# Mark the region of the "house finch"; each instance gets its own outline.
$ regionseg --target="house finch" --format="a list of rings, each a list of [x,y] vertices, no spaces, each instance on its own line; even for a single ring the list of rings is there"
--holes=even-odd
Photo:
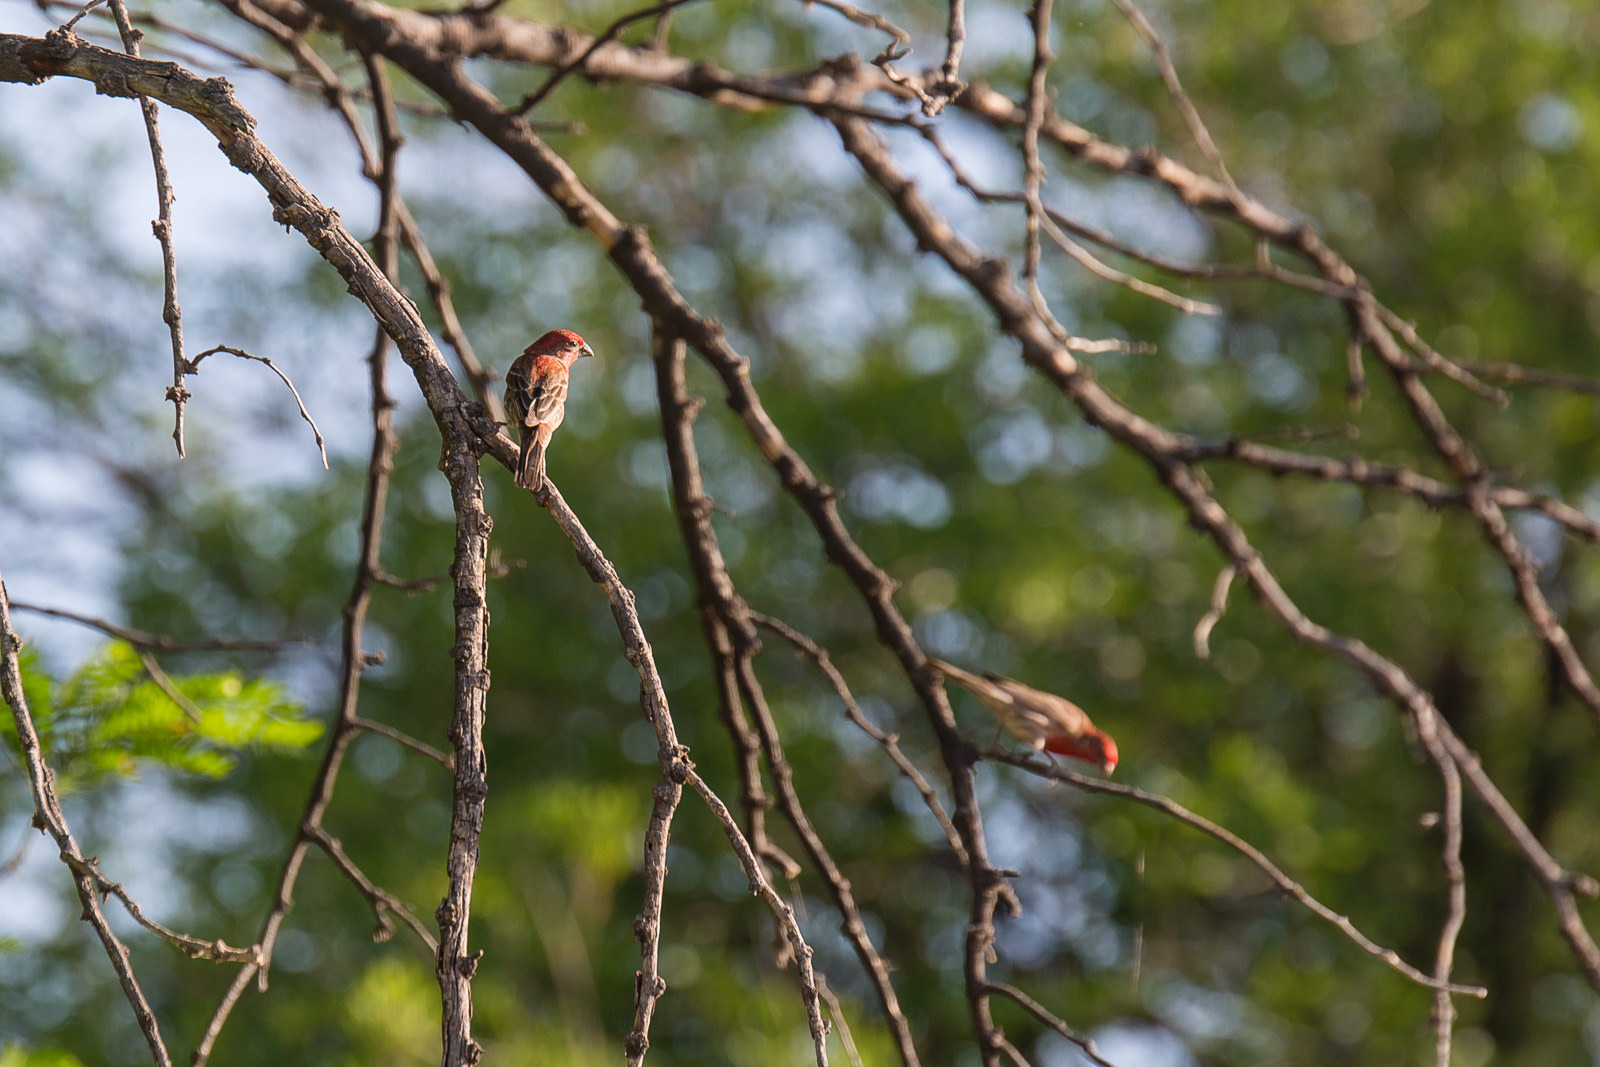
[[[570,368],[577,358],[594,355],[587,343],[573,331],[558,329],[547,332],[525,350],[513,363],[506,373],[505,408],[517,427],[521,449],[515,482],[519,487],[534,490],[542,489],[545,473],[545,451],[554,432],[563,422]]]
[[[1003,727],[1014,736],[1038,750],[1087,761],[1100,767],[1109,776],[1118,762],[1117,746],[1111,737],[1094,726],[1086,712],[1073,702],[987,671],[978,676],[934,658],[930,663],[948,678],[960,683],[995,713]]]

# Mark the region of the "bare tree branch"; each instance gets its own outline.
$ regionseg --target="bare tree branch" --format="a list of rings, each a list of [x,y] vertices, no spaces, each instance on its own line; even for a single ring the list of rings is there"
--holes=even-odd
[[[171,343],[173,367],[173,383],[165,396],[175,405],[173,439],[180,459],[185,456],[184,411],[185,402],[190,396],[185,387],[185,377],[191,367],[185,357],[180,308],[177,299],[176,261],[172,232],[172,206],[174,198],[159,130],[158,113],[154,100],[140,93],[138,97],[145,125],[154,168],[158,198],[158,217],[151,225],[162,251],[164,286],[163,320],[167,324]],[[126,52],[136,58],[140,56],[139,44],[144,34],[132,26],[124,0],[108,0]],[[62,29],[70,34],[72,24],[89,9],[85,8]]]
[[[1275,865],[1267,856],[1235,834],[1168,798],[1133,787],[1077,773],[1047,760],[1042,762],[1035,753],[1018,754],[978,745],[975,750],[983,758],[1012,765],[1044,778],[1067,783],[1089,792],[1121,797],[1161,811],[1227,845],[1246,858],[1271,879],[1275,886],[1313,913],[1336,927],[1365,952],[1379,959],[1414,982],[1433,989],[1481,998],[1488,995],[1482,987],[1458,985],[1431,976],[1406,963],[1395,951],[1377,944],[1360,932],[1347,917],[1324,905]]]
[[[1179,455],[1181,439],[1139,415],[1111,396],[1036,317],[1030,303],[1008,280],[1004,265],[981,254],[931,209],[914,184],[897,169],[882,141],[859,119],[836,119],[844,143],[871,180],[883,190],[924,248],[936,253],[991,306],[1005,330],[1022,344],[1024,358],[1054,382],[1087,419],[1144,458],[1185,509],[1193,525],[1208,535],[1239,569],[1263,603],[1298,640],[1321,647],[1356,666],[1420,723],[1438,716],[1432,699],[1400,666],[1357,639],[1335,633],[1309,619],[1291,599],[1240,528]],[[1591,985],[1600,990],[1600,952],[1577,910],[1575,894],[1594,895],[1600,887],[1592,877],[1571,873],[1552,857],[1480,765],[1478,758],[1441,720],[1437,725],[1440,744],[1519,849],[1557,908],[1558,926]],[[1412,373],[1397,371],[1420,409],[1425,393]],[[1481,481],[1475,483],[1479,510],[1488,492]]]
[[[241,651],[276,652],[287,646],[310,644],[314,639],[302,636],[292,636],[271,640],[219,638],[190,641],[178,641],[168,636],[112,623],[106,620],[62,609],[17,601],[13,601],[10,606],[14,609],[70,621],[96,630],[140,648],[145,648],[170,654],[215,651]]]
[[[1084,1037],[1064,1021],[1019,989],[1007,983],[990,983],[989,992],[1011,999],[1031,1015],[1049,1027],[1064,1039],[1077,1046],[1090,1061],[1098,1067],[1117,1067],[1101,1056],[1093,1040]]]
[[[292,381],[270,358],[256,355],[240,349],[224,345],[217,345],[198,354],[186,364],[187,373],[197,374],[200,362],[207,357],[220,352],[265,364],[288,387],[295,399],[302,419],[309,425],[313,432],[324,469],[329,469],[327,454],[324,439],[315,421],[306,409],[304,402]]]
[[[681,799],[683,783],[665,769],[654,790],[651,816],[646,830],[644,863],[645,883],[643,907],[634,924],[634,935],[640,946],[641,967],[635,976],[635,1020],[625,1042],[625,1048],[630,1067],[640,1067],[650,1045],[649,1032],[657,1002],[668,986],[658,971],[662,908],[667,874],[667,855],[672,821]],[[681,747],[671,755],[674,767],[687,761],[687,750]]]
[[[538,89],[526,96],[511,112],[524,117],[546,98],[572,72],[581,68],[596,51],[615,40],[626,27],[634,23],[648,18],[667,15],[675,9],[694,0],[663,0],[656,4],[624,15],[616,19],[575,58],[555,69]]]
[[[777,865],[786,879],[794,879],[802,872],[799,864],[771,841],[766,829],[766,814],[773,802],[764,792],[760,764],[760,740],[750,725],[740,693],[736,654],[721,604],[735,594],[709,520],[712,501],[705,495],[692,428],[700,405],[688,397],[683,380],[681,341],[663,339],[660,326],[652,327],[658,401],[672,482],[674,509],[694,573],[702,629],[712,661],[713,678],[718,694],[718,714],[732,741],[739,775],[746,833],[758,858]]]
[[[624,647],[625,656],[640,676],[640,701],[647,720],[652,724],[658,740],[658,761],[667,780],[691,786],[700,795],[720,824],[749,880],[753,892],[764,899],[777,920],[799,970],[800,986],[818,1067],[827,1067],[826,1032],[811,963],[812,950],[806,943],[791,908],[771,885],[755,852],[716,793],[695,772],[686,747],[679,742],[661,678],[635,606],[635,597],[547,476],[542,488],[530,494],[548,512],[572,544],[583,569],[604,591]],[[477,426],[485,449],[510,470],[516,469],[517,449],[497,426],[484,422]],[[662,807],[659,818],[653,810],[652,825],[664,849],[669,807]],[[636,999],[636,1022],[645,1013]],[[629,1052],[639,1044],[630,1038]]]
[[[811,659],[823,673],[844,707],[849,720],[881,746],[903,776],[913,784],[945,834],[950,847],[964,868],[969,862],[965,848],[935,789],[900,747],[898,736],[884,732],[867,719],[852,695],[843,677],[826,650],[809,637],[780,620],[752,610],[749,618],[758,625],[770,630],[795,646],[797,653]]]
[[[1228,170],[1224,159],[1192,100],[1184,89],[1168,49],[1143,12],[1132,0],[1113,0],[1118,9],[1150,47],[1165,85],[1198,147],[1216,170],[1227,187],[1236,195],[1242,195]]]
[[[171,1061],[155,1017],[133,971],[128,950],[111,929],[99,903],[100,880],[93,873],[69,829],[55,792],[52,771],[48,768],[24,693],[18,658],[22,643],[12,628],[4,581],[0,578],[0,694],[10,708],[33,799],[35,824],[52,837],[70,871],[82,906],[81,918],[90,924],[103,945],[157,1066],[170,1067]]]
[[[714,612],[732,644],[732,667],[741,698],[752,714],[780,808],[829,891],[841,919],[841,929],[857,955],[878,998],[890,1036],[905,1067],[915,1067],[921,1062],[891,979],[891,965],[870,938],[850,884],[804,810],[781,741],[779,731],[754,668],[754,655],[760,643],[750,610],[733,585],[709,520],[709,502],[703,492],[689,415],[693,405],[687,392],[684,343],[656,324],[653,349],[658,394],[673,481],[674,503],[703,606]]]

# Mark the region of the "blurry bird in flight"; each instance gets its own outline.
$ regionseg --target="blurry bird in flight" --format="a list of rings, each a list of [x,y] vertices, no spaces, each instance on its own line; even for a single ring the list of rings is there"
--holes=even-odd
[[[1118,749],[1112,738],[1093,724],[1086,712],[1069,700],[987,671],[978,676],[936,658],[930,663],[947,677],[965,687],[993,712],[1007,731],[1036,750],[1087,761],[1097,766],[1108,776],[1118,763]]]
[[[513,363],[506,373],[505,407],[517,429],[521,448],[515,482],[520,487],[534,491],[542,488],[545,478],[545,453],[554,431],[562,424],[571,365],[579,358],[593,356],[593,352],[580,336],[569,330],[557,329],[548,332],[528,347]]]

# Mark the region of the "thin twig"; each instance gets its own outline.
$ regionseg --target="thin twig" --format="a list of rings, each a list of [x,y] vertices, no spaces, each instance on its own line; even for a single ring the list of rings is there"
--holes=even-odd
[[[1084,267],[1103,279],[1164,303],[1188,314],[1215,316],[1223,314],[1223,308],[1216,304],[1179,295],[1161,286],[1143,280],[1111,267],[1068,236],[1054,220],[1052,212],[1046,211],[1041,220],[1043,228],[1059,246]]]
[[[441,333],[445,341],[455,354],[479,401],[496,421],[504,422],[506,418],[502,396],[496,388],[497,376],[479,360],[456,311],[451,285],[438,265],[424,239],[420,227],[401,199],[397,204],[400,218],[401,236],[405,246],[423,279],[430,301],[439,315]]]
[[[31,827],[25,829],[16,849],[9,858],[0,864],[0,879],[7,878],[21,868],[35,839]]]
[[[190,641],[176,641],[169,636],[118,625],[102,619],[62,609],[17,601],[10,603],[13,609],[66,620],[94,629],[135,646],[170,654],[215,651],[243,651],[276,652],[286,646],[312,644],[314,639],[304,636],[293,636],[271,640],[233,639],[227,638]]]
[[[901,87],[919,100],[925,115],[934,117],[943,107],[949,96],[941,98],[930,93],[923,87],[923,79],[905,74],[892,65],[910,53],[911,34],[883,17],[840,0],[801,0],[807,9],[815,3],[841,15],[855,24],[884,33],[891,39],[871,62],[894,84]]]
[[[173,381],[165,397],[175,405],[173,439],[180,459],[186,456],[184,425],[185,403],[191,395],[185,387],[185,375],[191,372],[191,364],[186,360],[181,321],[181,309],[177,300],[177,272],[172,230],[172,205],[174,198],[159,130],[158,114],[155,102],[145,95],[138,95],[152,158],[158,195],[158,218],[152,222],[152,230],[158,240],[162,253],[164,285],[163,320],[168,326],[173,362]],[[124,0],[109,0],[125,51],[131,56],[138,58],[143,33],[132,26]]]
[[[1439,744],[1433,730],[1426,728],[1419,730],[1440,773],[1444,788],[1442,861],[1448,884],[1448,911],[1439,936],[1435,955],[1434,978],[1441,983],[1448,982],[1453,968],[1456,944],[1465,922],[1467,907],[1466,877],[1461,855],[1463,839],[1461,777],[1458,769]],[[1436,992],[1432,1013],[1435,1036],[1435,1067],[1450,1067],[1453,1032],[1456,1013],[1449,991],[1441,989]]]
[[[883,731],[866,718],[852,694],[845,679],[833,662],[827,650],[812,639],[781,620],[752,610],[750,616],[752,621],[780,636],[793,645],[797,653],[812,660],[823,673],[844,707],[847,718],[883,748],[902,776],[912,783],[922,797],[925,804],[943,831],[952,850],[964,868],[969,862],[966,850],[935,789],[900,747],[898,735]]]
[[[340,841],[318,825],[311,833],[311,840],[321,848],[366,898],[376,917],[377,923],[374,933],[374,941],[386,941],[393,935],[393,927],[388,915],[397,915],[417,937],[432,957],[438,950],[437,939],[403,902],[374,883],[346,854]]]
[[[58,28],[60,32],[70,33],[79,21],[107,0],[88,0],[90,1],[78,7],[77,12]]]
[[[203,716],[199,709],[176,685],[168,674],[163,670],[150,652],[145,649],[139,649],[137,653],[145,671],[158,688],[196,724],[201,723]]]
[[[128,913],[140,926],[171,944],[190,958],[232,962],[254,962],[258,957],[258,947],[234,948],[222,940],[204,941],[173,930],[147,917],[143,910],[122,885],[109,879],[99,871],[96,858],[81,859],[64,853],[62,859],[74,872],[91,877],[102,897],[112,895],[119,899]]]
[[[53,785],[54,773],[48,768],[23,689],[18,654],[23,644],[12,628],[4,581],[0,578],[0,694],[10,708],[33,799],[35,823],[52,837],[70,871],[82,906],[81,918],[91,925],[105,949],[157,1066],[171,1067],[171,1061],[155,1017],[133,971],[128,950],[112,930],[101,907],[98,895],[99,883],[87,870],[87,863],[68,826]]]
[[[1455,381],[1479,396],[1503,408],[1509,405],[1510,397],[1504,391],[1484,383],[1466,367],[1442,355],[1423,339],[1412,324],[1387,307],[1377,302],[1367,293],[1363,293],[1367,305],[1383,324],[1396,333],[1417,355],[1427,369]]]
[[[822,6],[838,13],[857,25],[887,34],[891,39],[892,58],[897,59],[908,53],[912,38],[910,34],[881,15],[856,7],[841,0],[802,0],[802,5],[808,8],[814,4]]]
[[[965,43],[965,23],[964,0],[949,0],[946,40],[946,55],[941,68],[941,83],[933,88],[934,96],[953,100],[965,88],[959,77],[961,61]]]
[[[793,910],[764,875],[760,864],[727,808],[698,774],[689,770],[686,781],[701,797],[720,825],[743,869],[753,894],[762,897],[776,916],[798,967],[818,1067],[827,1067],[826,1042],[827,1028],[820,1011],[820,999],[812,966],[812,949],[805,942]]]
[[[289,377],[268,357],[258,356],[241,349],[224,345],[217,345],[198,354],[185,366],[189,374],[198,374],[199,363],[207,357],[220,352],[264,364],[288,387],[295,399],[302,419],[307,422],[313,432],[324,469],[330,469],[323,436],[315,421],[308,412],[298,391]]]
[[[1131,0],[1112,0],[1151,49],[1168,92],[1183,118],[1194,140],[1226,185],[1235,195],[1239,195],[1239,190],[1230,173],[1223,157],[1193,102],[1183,87],[1167,47],[1139,7]]]
[[[1369,393],[1363,356],[1364,345],[1359,335],[1353,331],[1346,344],[1346,359],[1348,382],[1346,390],[1353,412],[1359,413]]]
[[[1466,494],[1446,483],[1405,467],[1372,462],[1358,457],[1343,459],[1307,454],[1275,447],[1242,437],[1205,441],[1176,435],[1168,454],[1185,462],[1238,461],[1276,474],[1305,476],[1328,482],[1346,482],[1353,485],[1393,489],[1411,495],[1429,507],[1468,506]],[[1600,545],[1600,522],[1561,500],[1509,486],[1490,486],[1487,491],[1490,499],[1501,508],[1539,511],[1574,534]]]
[[[452,770],[454,762],[453,756],[386,724],[357,716],[352,723],[356,728],[385,737],[442,765],[448,770]]]
[[[593,54],[605,45],[615,40],[626,27],[636,22],[665,14],[694,0],[661,0],[654,5],[628,13],[618,18],[596,37],[573,59],[553,71],[538,89],[524,97],[509,113],[518,116],[525,116],[547,97],[573,71],[580,70]]]
[[[1048,104],[1046,93],[1049,68],[1053,55],[1050,44],[1052,0],[1034,0],[1030,20],[1034,46],[1025,107],[1027,116],[1023,129],[1021,142],[1024,182],[1025,224],[1024,282],[1033,305],[1042,320],[1050,324],[1053,333],[1064,343],[1066,331],[1060,326],[1043,295],[1038,278],[1042,255],[1041,222],[1043,216],[1042,191],[1046,176],[1039,150],[1039,137]]]
[[[405,592],[408,596],[429,592],[452,581],[449,574],[432,575],[417,579],[407,580],[384,571],[380,571],[374,575],[375,583]],[[487,567],[487,575],[491,578],[502,578],[514,571],[526,570],[528,563],[521,558],[508,563],[502,561],[499,549],[495,548],[491,552]]]
[[[819,993],[828,1006],[833,1025],[833,1031],[837,1033],[852,1067],[864,1067],[841,1002],[828,983],[825,975],[820,973],[816,976]]]
[[[1379,959],[1412,981],[1431,989],[1480,998],[1487,997],[1487,990],[1478,986],[1460,985],[1432,977],[1405,962],[1394,950],[1383,947],[1360,932],[1348,918],[1323,904],[1287,875],[1262,852],[1235,834],[1165,796],[1071,771],[1051,761],[1041,761],[1032,754],[1020,754],[985,746],[975,746],[976,753],[985,759],[1007,763],[1044,778],[1067,783],[1089,792],[1119,797],[1156,809],[1222,842],[1246,858],[1266,875],[1275,886],[1311,912],[1335,927],[1365,952]]]
[[[1041,203],[1042,213],[1039,220],[1045,232],[1074,259],[1097,276],[1191,314],[1218,315],[1223,312],[1219,305],[1182,296],[1156,284],[1135,277],[1110,266],[1068,236],[1066,230],[1144,262],[1154,259],[1137,252],[1103,232],[1074,221],[1061,212]],[[919,123],[916,129],[941,157],[956,182],[981,202],[1028,204],[1026,193],[1002,193],[980,187],[967,173],[941,136],[935,124]],[[1178,267],[1178,272],[1193,276],[1200,274],[1198,269]],[[1244,270],[1250,277],[1261,277],[1261,272],[1254,267]],[[1165,265],[1167,261],[1157,261],[1150,265]],[[1224,268],[1206,268],[1218,272]]]
[[[1480,379],[1488,379],[1512,385],[1527,385],[1548,387],[1571,392],[1590,395],[1600,395],[1600,379],[1549,371],[1506,362],[1488,362],[1458,361],[1458,366]]]
[[[1209,608],[1197,623],[1193,635],[1193,642],[1196,656],[1203,660],[1210,658],[1209,638],[1212,631],[1222,618],[1226,610],[1228,595],[1232,583],[1238,572],[1238,568],[1231,563],[1222,569],[1215,582]]]
[[[1100,1067],[1117,1067],[1103,1058],[1093,1040],[1079,1034],[1075,1029],[1024,992],[1007,983],[991,983],[988,988],[991,993],[1002,995],[1012,1000],[1067,1041],[1077,1046],[1090,1061]]]

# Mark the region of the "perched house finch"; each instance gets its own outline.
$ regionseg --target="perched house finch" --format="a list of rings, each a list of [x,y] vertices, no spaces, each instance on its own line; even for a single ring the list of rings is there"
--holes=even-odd
[[[543,487],[545,473],[545,451],[554,432],[563,422],[570,367],[578,358],[593,355],[592,349],[573,331],[558,329],[547,332],[525,350],[513,363],[506,373],[505,407],[518,432],[521,449],[515,482],[520,487],[534,491]]]
[[[980,677],[937,659],[931,663],[948,678],[964,686],[993,711],[1007,731],[1037,750],[1087,761],[1098,766],[1108,776],[1119,762],[1117,746],[1111,737],[1094,726],[1086,712],[1071,701],[986,671]]]

